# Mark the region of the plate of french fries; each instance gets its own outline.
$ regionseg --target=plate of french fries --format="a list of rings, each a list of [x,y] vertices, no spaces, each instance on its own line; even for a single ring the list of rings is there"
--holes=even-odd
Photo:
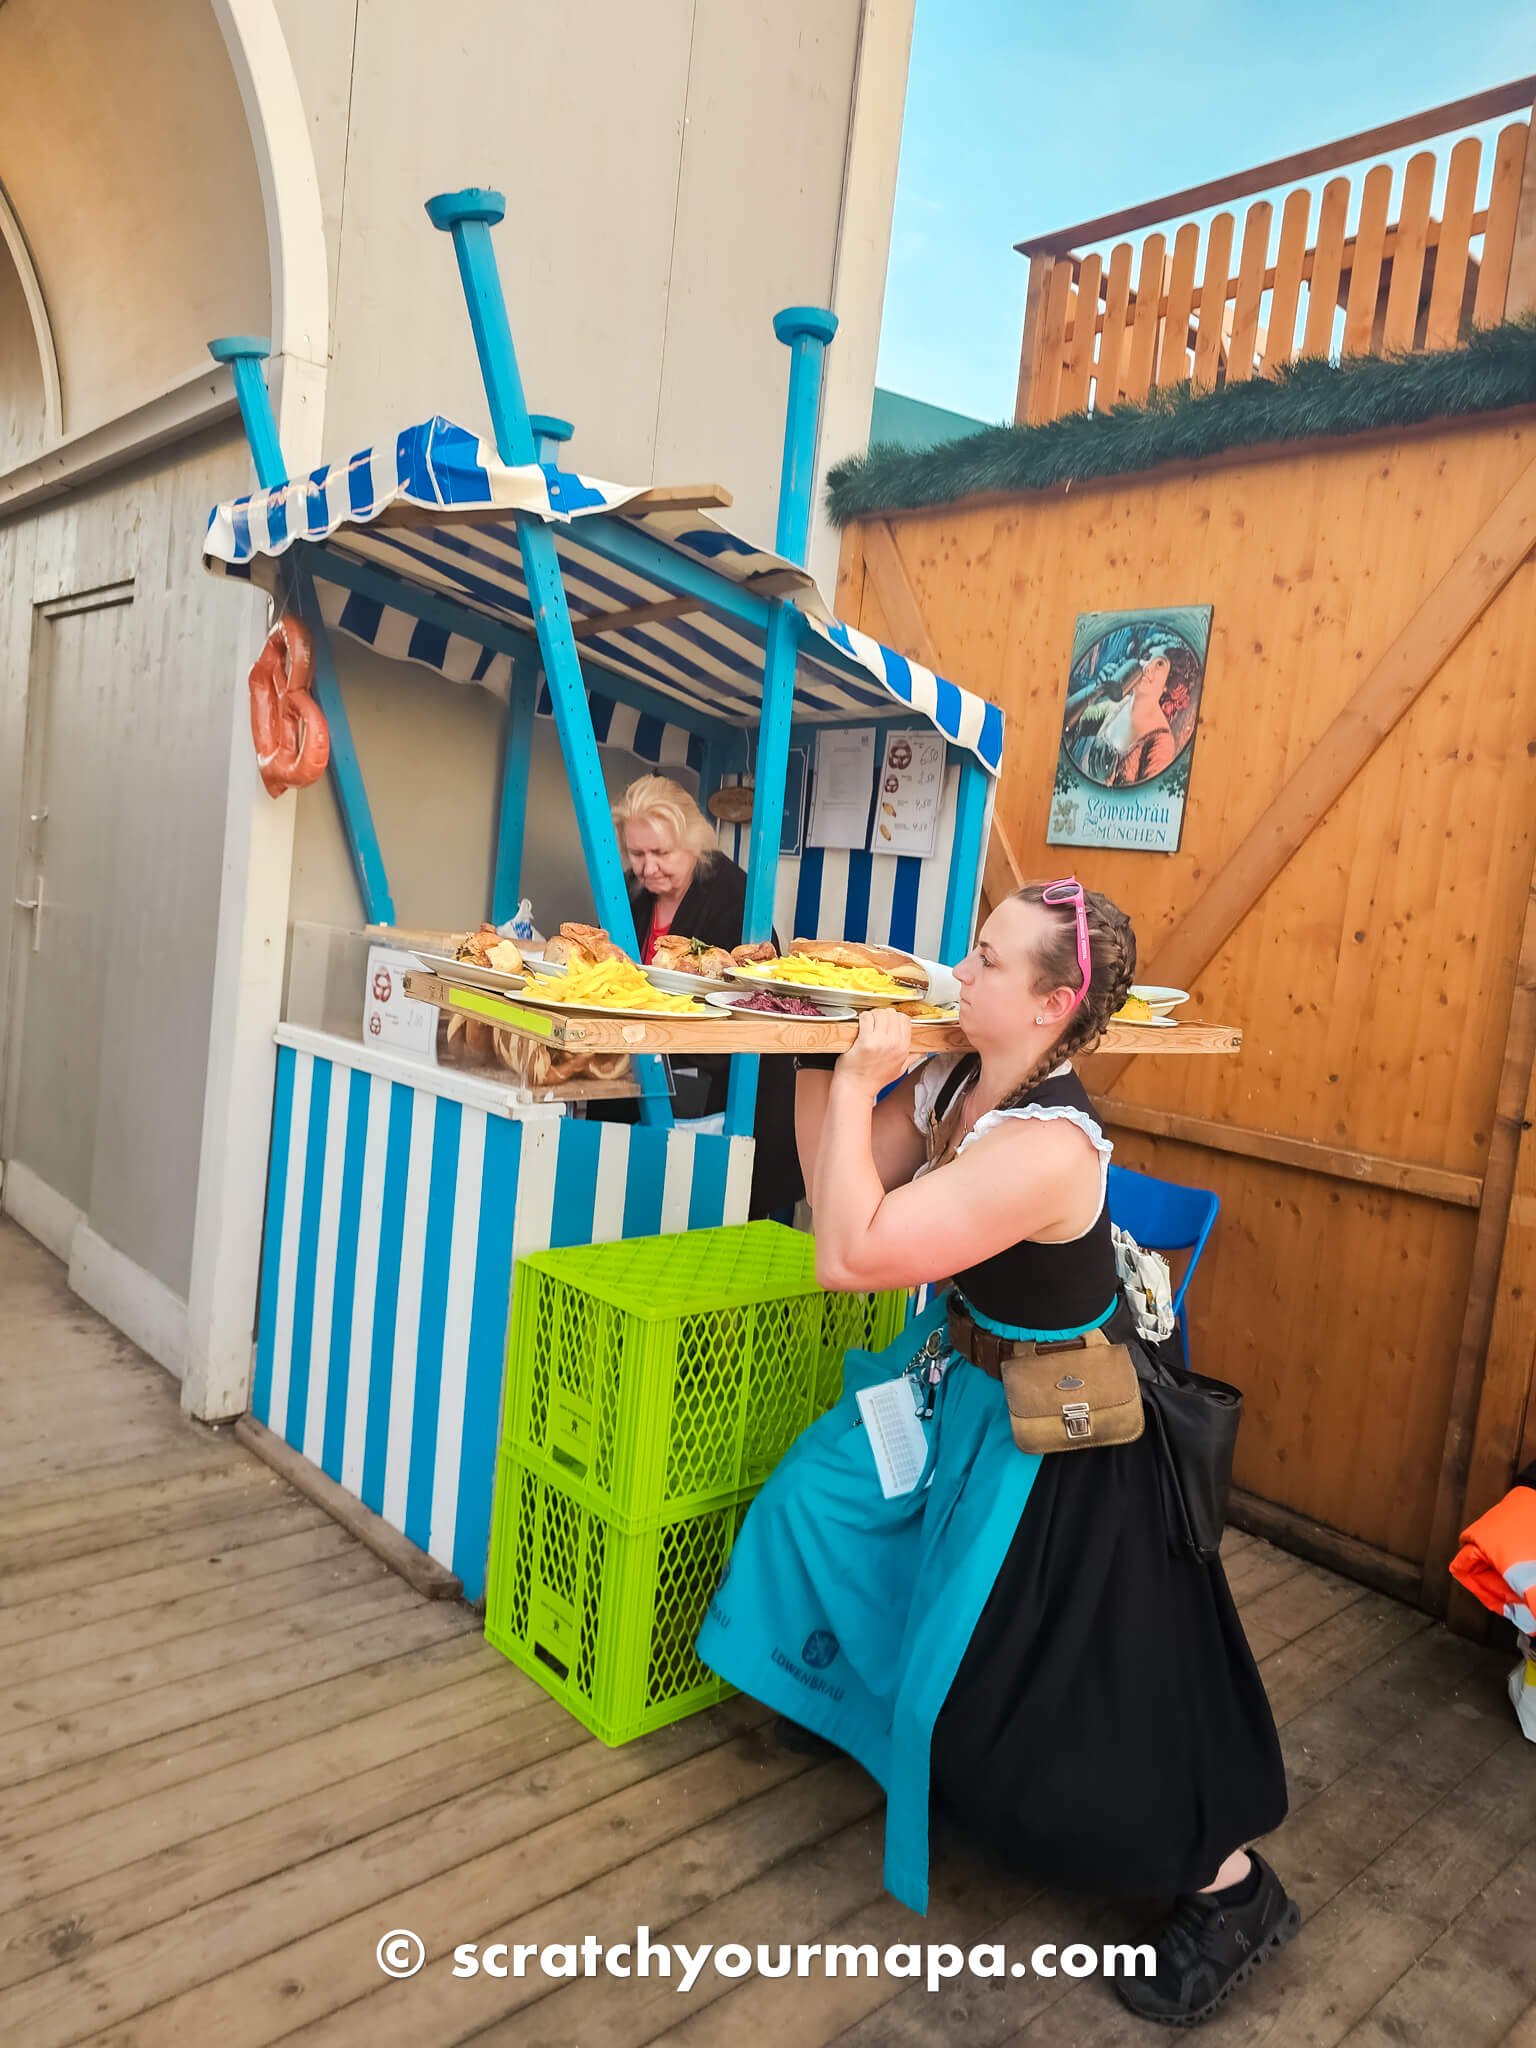
[[[646,1019],[677,1015],[691,1019],[720,1019],[722,1013],[693,998],[657,989],[632,960],[618,957],[584,965],[570,964],[561,977],[539,976],[531,970],[517,1000],[549,1008],[597,1010],[610,1015]]]
[[[761,986],[766,984],[825,1004],[860,1009],[908,1004],[926,996],[926,974],[915,983],[909,976],[904,982],[881,965],[857,964],[793,950],[778,959],[732,968],[732,979]]]

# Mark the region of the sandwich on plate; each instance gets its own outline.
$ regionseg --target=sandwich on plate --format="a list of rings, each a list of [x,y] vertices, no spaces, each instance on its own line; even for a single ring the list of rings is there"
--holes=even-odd
[[[928,970],[910,955],[889,947],[844,940],[819,940],[795,938],[791,950],[797,956],[823,962],[831,966],[852,969],[874,969],[891,977],[895,982],[919,995],[926,993],[929,981]]]
[[[724,949],[712,946],[701,940],[670,933],[658,939],[651,964],[657,968],[714,979],[724,979],[732,963],[732,955]]]
[[[455,947],[454,958],[462,962],[508,974],[523,972],[523,956],[516,942],[503,937],[493,924],[483,924],[477,931],[469,935]]]

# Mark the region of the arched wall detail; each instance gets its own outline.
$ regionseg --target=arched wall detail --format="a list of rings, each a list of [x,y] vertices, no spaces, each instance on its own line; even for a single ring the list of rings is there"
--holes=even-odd
[[[223,868],[181,1396],[184,1411],[208,1419],[240,1415],[248,1406],[253,1365],[252,1338],[263,1222],[275,1063],[291,889],[295,805],[272,805],[250,772],[247,718],[232,693]],[[259,172],[269,246],[272,356],[268,378],[282,449],[291,474],[307,471],[319,462],[330,345],[329,285],[322,201],[305,112],[291,56],[272,0],[212,0],[237,81]]]
[[[268,234],[274,397],[285,452],[294,468],[311,466],[319,459],[321,400],[329,352],[329,287],[322,201],[304,104],[274,0],[213,0],[214,13],[224,38],[245,111],[260,180]]]
[[[36,268],[22,228],[3,186],[0,184],[0,235],[14,266],[31,321],[38,352],[44,404],[44,432],[50,442],[62,434],[62,405],[58,361],[52,327]]]

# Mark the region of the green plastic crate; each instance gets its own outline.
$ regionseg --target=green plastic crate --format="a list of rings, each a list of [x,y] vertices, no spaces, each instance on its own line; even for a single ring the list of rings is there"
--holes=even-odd
[[[501,1446],[554,1471],[584,1505],[631,1533],[649,1527],[660,1517],[706,1510],[761,1484],[800,1432],[835,1402],[841,1391],[843,1354],[850,1348],[878,1349],[895,1339],[906,1317],[906,1293],[828,1294],[815,1281],[813,1240],[803,1233],[767,1221],[532,1254],[517,1263]]]
[[[698,1515],[664,1521],[642,1533],[624,1533],[585,1506],[559,1481],[509,1453],[498,1460],[486,1600],[485,1637],[605,1743],[616,1746],[728,1697],[733,1689],[700,1661],[693,1644],[749,1503],[744,1500]]]

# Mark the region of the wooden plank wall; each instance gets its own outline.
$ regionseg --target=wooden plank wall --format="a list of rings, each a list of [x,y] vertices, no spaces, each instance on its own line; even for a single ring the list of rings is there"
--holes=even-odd
[[[1218,1191],[1223,1213],[1192,1295],[1195,1363],[1242,1384],[1250,1397],[1236,1480],[1247,1491],[1417,1567],[1428,1558],[1536,840],[1536,566],[1524,561],[1195,982],[1190,1014],[1241,1024],[1248,1036],[1239,1060],[1130,1065],[1111,1082],[1125,1108],[1115,1135],[1123,1162]],[[1534,458],[1536,424],[1517,416],[902,516],[890,524],[942,670],[1002,702],[1011,720],[997,814],[1026,875],[1076,871],[1133,913],[1147,964]],[[1073,623],[1078,612],[1212,602],[1214,635],[1182,848],[1173,856],[1047,848],[1044,836]],[[1488,1499],[1501,1491],[1528,1415],[1530,1362],[1504,1359],[1472,1470]],[[845,537],[840,614],[894,643],[858,527]],[[1506,1304],[1496,1324],[1529,1352],[1536,1330]],[[1524,1229],[1519,1192],[1533,1171],[1522,1161],[1511,1238]]]

